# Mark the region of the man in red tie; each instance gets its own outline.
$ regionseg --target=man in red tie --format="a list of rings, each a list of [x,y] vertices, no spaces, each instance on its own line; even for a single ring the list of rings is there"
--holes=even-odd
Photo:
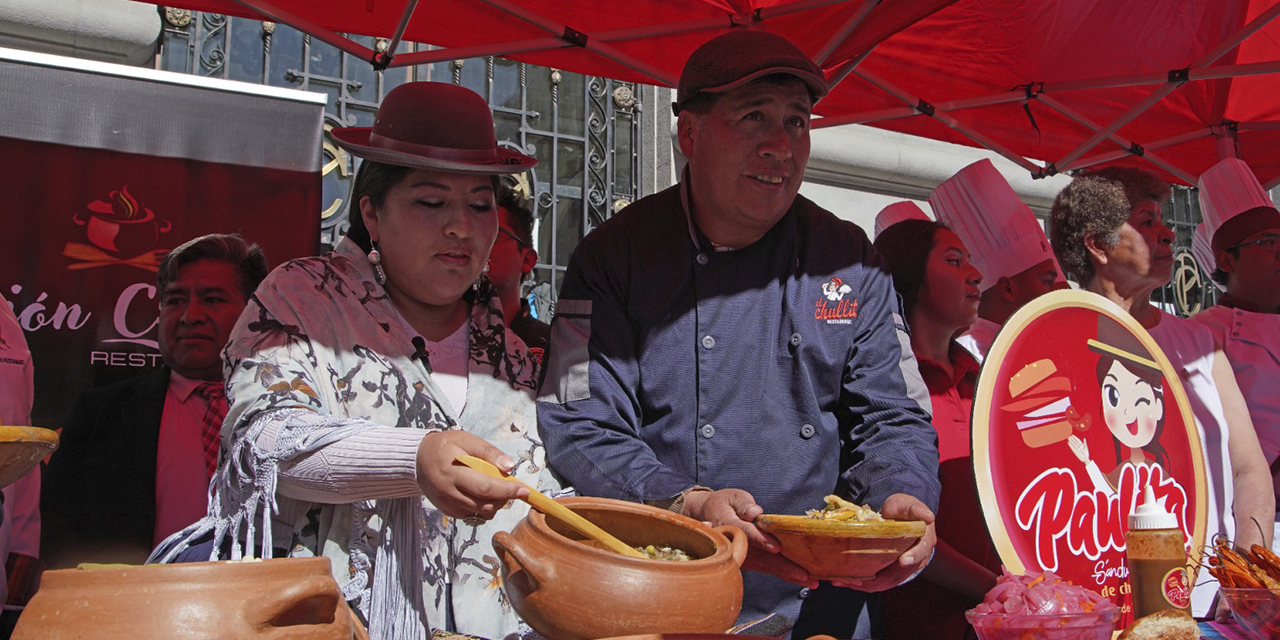
[[[167,253],[157,273],[158,347],[165,365],[153,372],[84,393],[63,429],[60,448],[50,460],[42,498],[44,555],[50,567],[73,566],[81,562],[142,562],[158,542],[206,514],[208,485],[218,461],[219,433],[227,407],[223,384],[221,352],[250,295],[268,272],[264,252],[235,235],[212,234],[192,240]]]

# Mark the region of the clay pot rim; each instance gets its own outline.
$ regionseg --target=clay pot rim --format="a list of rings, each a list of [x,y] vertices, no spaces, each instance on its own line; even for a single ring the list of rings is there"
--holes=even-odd
[[[620,511],[641,515],[654,516],[654,520],[663,520],[685,527],[710,539],[717,550],[710,556],[684,561],[673,561],[656,559],[627,557],[611,551],[600,549],[566,537],[553,530],[546,522],[546,516],[535,510],[530,510],[527,520],[532,528],[557,546],[586,553],[591,557],[641,565],[659,564],[674,571],[691,571],[712,563],[733,562],[731,543],[727,537],[696,519],[648,505],[615,499],[584,496],[569,496],[555,499],[570,508],[578,506]]]
[[[228,560],[163,564],[124,565],[91,563],[71,568],[45,571],[44,577],[56,576],[56,579],[75,581],[87,580],[96,581],[103,576],[117,575],[130,572],[140,575],[157,576],[156,580],[187,582],[191,581],[190,574],[200,574],[215,565],[240,574],[254,574],[266,571],[275,572],[287,566],[303,572],[316,572],[316,565],[322,566],[324,575],[331,575],[331,564],[329,558],[322,556],[302,558],[279,558],[232,561]],[[195,582],[206,583],[207,578]]]

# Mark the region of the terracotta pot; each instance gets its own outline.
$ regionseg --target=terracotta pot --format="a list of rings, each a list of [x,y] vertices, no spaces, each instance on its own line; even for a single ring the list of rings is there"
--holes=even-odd
[[[99,567],[49,571],[43,574],[40,588],[22,614],[12,637],[16,640],[87,638],[160,638],[184,640],[238,638],[341,640],[367,640],[367,636],[349,609],[331,575],[329,558],[293,558],[258,561],[193,563],[166,565],[106,565]]]
[[[533,511],[509,533],[499,531],[492,540],[501,563],[504,590],[517,611],[535,631],[555,640],[582,640],[635,634],[725,632],[735,622],[741,607],[743,588],[740,567],[748,551],[745,534],[730,525],[712,528],[690,518],[645,505],[601,498],[573,497],[558,501],[631,546],[658,545],[682,549],[695,559],[685,562],[630,558],[592,546],[568,526]]]

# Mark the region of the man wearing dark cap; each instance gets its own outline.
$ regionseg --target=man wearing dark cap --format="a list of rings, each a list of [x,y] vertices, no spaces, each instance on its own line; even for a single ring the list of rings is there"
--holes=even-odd
[[[793,638],[825,633],[848,639],[869,632],[865,620],[855,629],[868,592],[884,590],[906,580],[929,560],[935,538],[931,524],[938,497],[938,454],[928,412],[907,394],[909,385],[920,385],[913,358],[903,350],[896,325],[898,306],[887,270],[862,231],[798,195],[810,149],[809,126],[812,104],[828,92],[821,70],[791,43],[766,31],[740,30],[715,38],[693,53],[681,74],[676,105],[679,144],[688,162],[679,185],[638,201],[585,237],[569,264],[552,328],[551,354],[539,404],[539,425],[551,465],[584,494],[647,502],[708,522],[743,528],[752,547],[744,571],[743,622],[776,612],[796,621]],[[930,522],[925,538],[872,579],[839,585],[821,583],[778,554],[778,541],[752,524],[761,513],[794,514],[821,507],[828,493],[871,506],[890,518]]]

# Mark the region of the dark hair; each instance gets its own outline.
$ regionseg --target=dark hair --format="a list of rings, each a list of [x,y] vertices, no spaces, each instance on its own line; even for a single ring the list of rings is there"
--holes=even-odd
[[[381,208],[390,189],[404,179],[413,169],[409,167],[399,166],[365,160],[360,163],[354,184],[349,205],[348,229],[345,235],[367,253],[372,250],[372,242],[367,228],[363,220],[360,203],[364,196],[368,196],[374,208]]]
[[[360,203],[364,196],[368,196],[372,205],[378,210],[382,207],[389,191],[415,169],[411,167],[394,165],[367,160],[362,160],[358,169],[352,191],[349,205],[347,237],[367,253],[372,250],[373,246],[368,230],[363,220]],[[495,194],[499,192],[499,177],[493,174],[491,181]]]
[[[508,212],[512,222],[513,230],[525,247],[534,247],[533,236],[534,215],[519,192],[504,184],[497,194],[497,203],[498,207]]]
[[[934,247],[938,229],[947,229],[946,225],[931,220],[909,219],[894,224],[883,230],[874,241],[874,247],[889,266],[895,288],[902,299],[905,317],[909,323],[918,301],[919,291],[925,280],[928,256]]]
[[[1228,285],[1230,280],[1231,274],[1216,266],[1216,256],[1215,258],[1215,265],[1204,265],[1213,269],[1210,276],[1213,281],[1224,286]],[[1235,259],[1239,259],[1240,255],[1240,251],[1239,247],[1231,247],[1224,250],[1228,253]]]
[[[1096,369],[1097,379],[1101,389],[1101,385],[1112,365],[1117,363],[1140,379],[1148,383],[1151,387],[1155,398],[1161,402],[1165,409],[1157,422],[1157,426],[1150,442],[1142,448],[1147,452],[1152,454],[1157,464],[1166,469],[1168,468],[1168,455],[1159,441],[1165,426],[1167,413],[1167,407],[1164,403],[1163,381],[1161,375],[1157,373],[1139,365],[1132,365],[1124,359],[1102,354],[1101,353]],[[1121,443],[1113,438],[1118,467],[1127,458],[1123,455]]]
[[[162,293],[168,285],[175,280],[183,267],[202,260],[215,260],[229,263],[235,266],[240,277],[240,286],[245,300],[250,297],[268,273],[267,261],[260,245],[247,243],[239,234],[210,234],[195,238],[168,252],[162,260],[157,271],[157,290]]]
[[[1091,234],[1098,234],[1106,246],[1114,247],[1119,240],[1119,231],[1129,219],[1131,208],[1121,183],[1100,177],[1077,177],[1056,196],[1049,215],[1051,246],[1062,268],[1081,285],[1088,285],[1096,275],[1084,238]]]
[[[1111,166],[1083,172],[1083,176],[1103,179],[1119,183],[1123,188],[1131,210],[1141,200],[1152,200],[1161,204],[1170,199],[1171,195],[1171,189],[1168,183],[1152,172],[1135,167],[1123,166]]]

